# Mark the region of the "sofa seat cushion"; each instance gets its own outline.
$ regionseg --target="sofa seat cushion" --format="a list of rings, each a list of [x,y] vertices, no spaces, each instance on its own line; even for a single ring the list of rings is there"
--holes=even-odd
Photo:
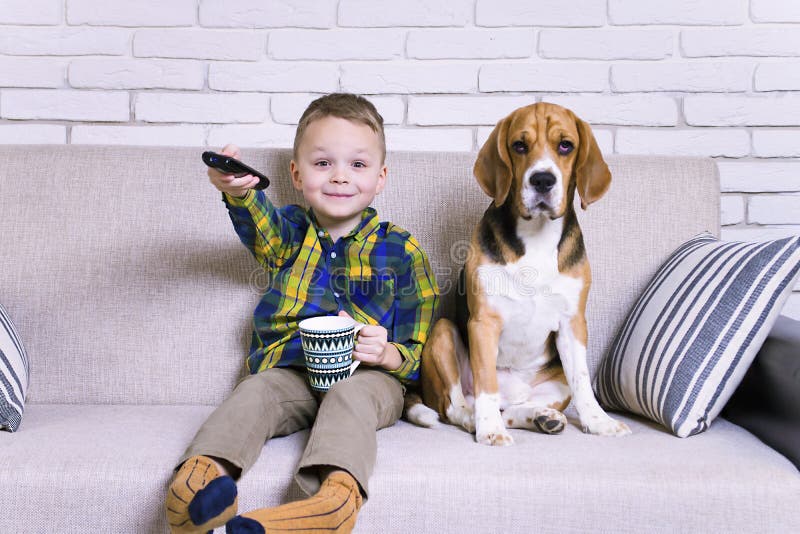
[[[722,419],[701,436],[691,440],[679,440],[650,422],[621,416],[634,432],[625,438],[604,438],[583,434],[573,423],[558,437],[512,429],[516,445],[505,449],[477,445],[472,436],[450,425],[426,430],[403,422],[378,433],[378,462],[371,484],[373,495],[361,512],[356,532],[518,532],[613,531],[617,532],[734,531],[799,531],[800,474],[790,462],[741,428]],[[204,406],[32,405],[27,406],[25,428],[16,434],[0,433],[0,489],[5,509],[0,516],[0,532],[109,532],[166,533],[162,504],[173,464],[213,408]],[[269,441],[255,467],[240,480],[240,510],[246,510],[300,497],[291,475],[308,434],[303,432]],[[751,506],[753,502],[770,503],[769,509]]]

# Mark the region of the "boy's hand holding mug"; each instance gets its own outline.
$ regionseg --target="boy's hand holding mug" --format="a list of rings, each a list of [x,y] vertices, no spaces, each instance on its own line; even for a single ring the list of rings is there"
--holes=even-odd
[[[396,370],[402,363],[402,358],[395,346],[388,342],[388,333],[386,329],[379,325],[364,325],[358,333],[357,342],[353,351],[353,359],[358,360],[367,365],[374,366],[379,366],[389,370]],[[345,317],[352,318],[346,311],[343,310],[337,315]]]

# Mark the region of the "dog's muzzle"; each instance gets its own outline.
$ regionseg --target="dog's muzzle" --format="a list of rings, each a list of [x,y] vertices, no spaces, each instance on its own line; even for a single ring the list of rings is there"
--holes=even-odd
[[[546,172],[538,172],[531,175],[530,182],[536,192],[540,195],[544,195],[550,192],[556,184],[556,178],[552,173]]]
[[[557,178],[553,173],[545,171],[532,173],[528,180],[527,194],[523,194],[524,203],[527,210],[531,216],[538,216],[542,214],[547,214],[552,218],[555,214],[559,200],[553,197],[557,195]]]

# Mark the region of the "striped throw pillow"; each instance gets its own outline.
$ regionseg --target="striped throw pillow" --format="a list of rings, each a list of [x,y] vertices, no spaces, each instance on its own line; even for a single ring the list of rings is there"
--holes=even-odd
[[[635,305],[622,326],[609,352],[601,363],[596,378],[596,392],[601,403],[609,409],[633,412],[662,424],[680,438],[704,432],[722,409],[740,382],[772,327],[800,275],[800,236],[765,242],[751,243],[719,241],[710,234],[702,234],[681,245],[661,267]]]
[[[17,333],[4,308],[0,304],[0,430],[16,431],[19,427],[24,409],[25,398],[28,386],[29,368],[27,356]]]

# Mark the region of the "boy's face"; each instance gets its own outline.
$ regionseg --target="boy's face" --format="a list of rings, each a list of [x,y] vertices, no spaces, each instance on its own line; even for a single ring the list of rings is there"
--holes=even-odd
[[[297,160],[292,160],[290,168],[294,187],[301,192],[314,211],[319,223],[331,233],[344,235],[360,222],[362,212],[384,188],[388,168],[384,164],[378,135],[368,125],[331,116],[309,123],[296,153]]]

